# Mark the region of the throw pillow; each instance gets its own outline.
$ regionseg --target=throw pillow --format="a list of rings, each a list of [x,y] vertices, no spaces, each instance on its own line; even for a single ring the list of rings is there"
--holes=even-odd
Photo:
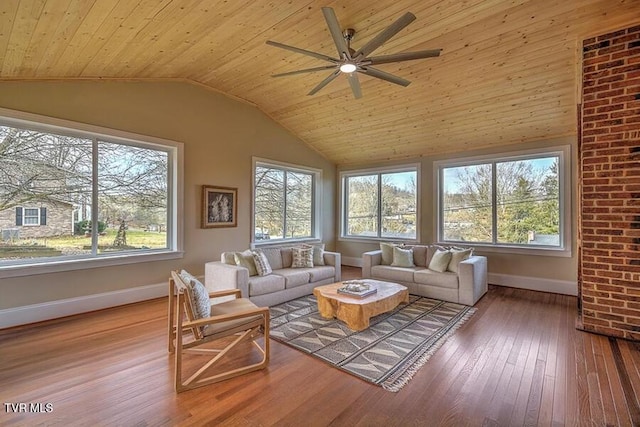
[[[450,251],[452,256],[447,268],[447,271],[458,273],[458,264],[462,261],[467,259],[471,256],[473,249],[452,248]]]
[[[298,247],[294,247],[292,250],[292,268],[309,268],[313,267],[313,248]]]
[[[413,249],[404,249],[397,246],[393,248],[393,260],[390,266],[405,267],[415,267],[413,260]]]
[[[382,259],[381,264],[384,265],[391,265],[393,261],[393,249],[398,246],[398,245],[391,243],[387,243],[381,242],[380,244],[380,248],[382,252]]]
[[[429,264],[428,269],[439,272],[445,272],[447,269],[452,256],[451,251],[445,250],[437,249],[432,258]]]
[[[252,252],[251,250],[246,250],[242,252],[235,252],[234,257],[236,265],[249,269],[249,276],[254,276],[258,274]]]
[[[313,265],[316,266],[323,266],[325,265],[324,258],[324,249],[325,245],[323,244],[319,244],[315,245],[303,245],[303,247],[310,248],[312,248],[313,252]]]
[[[252,252],[257,272],[259,276],[264,276],[272,273],[272,269],[266,255],[261,250],[257,250]]]
[[[191,304],[193,308],[195,318],[198,319],[209,317],[211,306],[209,296],[205,286],[196,278],[185,270],[181,270],[179,274],[181,278],[189,288],[191,292],[190,293],[192,297]]]

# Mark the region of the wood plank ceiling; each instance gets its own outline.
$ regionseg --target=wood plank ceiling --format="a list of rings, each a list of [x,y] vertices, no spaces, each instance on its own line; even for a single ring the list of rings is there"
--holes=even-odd
[[[0,5],[0,79],[62,79],[85,78],[148,79],[175,78],[199,83],[252,103],[337,165],[357,164],[417,157],[576,134],[576,108],[579,79],[577,54],[581,39],[632,24],[640,24],[640,0],[378,0],[374,1],[254,0],[1,0]],[[306,94],[331,71],[275,78],[271,74],[324,65],[323,61],[266,45],[268,39],[331,56],[337,56],[320,7],[332,6],[343,28],[354,28],[357,32],[352,44],[357,49],[409,10],[418,19],[374,52],[378,55],[442,47],[441,57],[377,66],[413,82],[406,88],[360,74],[363,98],[354,99],[346,79],[342,75],[312,97]]]

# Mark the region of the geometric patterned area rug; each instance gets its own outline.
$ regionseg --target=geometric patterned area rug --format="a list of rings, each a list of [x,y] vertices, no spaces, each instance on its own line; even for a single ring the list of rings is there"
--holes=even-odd
[[[315,297],[311,295],[270,307],[270,337],[320,359],[340,369],[392,392],[398,392],[437,350],[477,309],[463,305],[411,295],[408,304],[401,304],[392,311],[370,318],[370,328],[359,332],[351,330],[343,322],[336,319],[324,319],[319,314]]]

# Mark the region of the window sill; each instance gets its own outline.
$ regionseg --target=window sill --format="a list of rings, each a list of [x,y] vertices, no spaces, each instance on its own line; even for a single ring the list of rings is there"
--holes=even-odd
[[[163,251],[154,253],[136,254],[126,253],[114,255],[84,259],[70,259],[58,260],[40,263],[9,265],[0,267],[0,279],[5,278],[28,276],[68,271],[81,270],[103,267],[132,264],[175,259],[181,259],[184,253],[180,251]]]
[[[401,244],[416,245],[421,243],[416,239],[406,239],[378,237],[360,237],[342,236],[337,240],[341,241],[357,243],[372,243],[374,244],[382,242],[388,242]]]
[[[502,246],[465,242],[439,242],[433,244],[444,246],[457,246],[472,247],[475,251],[485,253],[497,253],[538,256],[557,257],[561,257],[568,258],[572,257],[572,253],[571,249],[564,248],[542,247],[533,247],[511,246],[506,245]]]

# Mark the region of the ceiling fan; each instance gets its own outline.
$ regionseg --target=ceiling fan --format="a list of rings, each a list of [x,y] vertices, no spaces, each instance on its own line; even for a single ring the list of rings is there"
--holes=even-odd
[[[406,87],[410,81],[372,67],[374,65],[434,57],[439,56],[442,49],[436,49],[369,57],[370,54],[417,18],[409,11],[359,49],[357,51],[351,48],[350,43],[355,34],[355,29],[346,29],[343,33],[333,9],[328,7],[321,8],[338,53],[338,59],[326,55],[272,41],[265,42],[269,45],[317,58],[332,63],[329,65],[276,74],[271,77],[280,77],[312,72],[334,69],[332,73],[307,94],[312,96],[341,74],[346,75],[355,98],[362,98],[362,93],[357,73],[361,73]]]

